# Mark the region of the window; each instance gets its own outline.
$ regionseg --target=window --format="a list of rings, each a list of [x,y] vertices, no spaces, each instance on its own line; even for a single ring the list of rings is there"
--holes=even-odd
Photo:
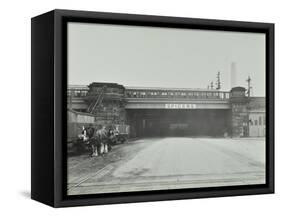
[[[255,120],[254,122],[256,127],[258,124],[258,120]]]
[[[262,118],[263,117],[259,116],[259,125],[262,125]]]
[[[252,127],[253,123],[253,122],[250,118],[249,123]]]
[[[205,98],[206,96],[206,92],[202,92],[201,94],[202,98]]]
[[[145,97],[146,93],[144,92],[142,92],[140,93],[141,97]]]
[[[75,96],[78,97],[80,96],[80,91],[79,90],[75,90],[74,93]]]

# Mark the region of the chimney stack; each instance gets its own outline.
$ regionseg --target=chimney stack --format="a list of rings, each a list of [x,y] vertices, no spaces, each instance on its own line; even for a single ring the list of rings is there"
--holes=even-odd
[[[232,88],[237,86],[236,75],[237,77],[236,72],[237,74],[236,69],[236,62],[232,62],[231,65],[231,88]]]

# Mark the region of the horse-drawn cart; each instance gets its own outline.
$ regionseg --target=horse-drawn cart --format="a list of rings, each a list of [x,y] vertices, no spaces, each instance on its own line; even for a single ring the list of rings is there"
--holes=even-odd
[[[67,135],[68,151],[76,154],[83,152],[90,148],[88,142],[83,139],[83,129],[95,129],[94,131],[104,126],[108,132],[110,129],[113,133],[109,135],[107,140],[110,142],[110,145],[115,145],[124,143],[128,139],[130,131],[129,125],[121,124],[114,124],[102,125],[95,121],[94,115],[88,113],[84,113],[71,110],[68,110],[68,126]]]

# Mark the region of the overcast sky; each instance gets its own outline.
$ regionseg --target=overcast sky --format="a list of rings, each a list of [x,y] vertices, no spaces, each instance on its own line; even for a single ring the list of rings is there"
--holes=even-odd
[[[236,82],[237,86],[247,86],[246,80],[249,75],[252,79],[253,93],[256,96],[265,96],[265,35],[260,33],[244,33],[216,31],[162,28],[100,24],[68,23],[68,84],[80,84],[87,85],[92,82],[113,82],[121,84],[125,86],[201,88],[206,88],[211,81],[216,81],[216,75],[219,70],[221,74],[222,89],[227,91],[231,89],[230,76],[231,62],[236,62]]]

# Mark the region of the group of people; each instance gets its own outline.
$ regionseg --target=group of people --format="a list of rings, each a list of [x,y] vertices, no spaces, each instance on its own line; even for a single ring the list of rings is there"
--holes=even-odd
[[[80,136],[84,143],[88,145],[91,151],[90,156],[93,157],[106,154],[107,153],[112,149],[112,144],[113,146],[116,142],[116,137],[118,134],[118,130],[113,127],[106,128],[105,126],[93,127],[95,126],[84,127],[83,125],[82,129],[82,133]]]

